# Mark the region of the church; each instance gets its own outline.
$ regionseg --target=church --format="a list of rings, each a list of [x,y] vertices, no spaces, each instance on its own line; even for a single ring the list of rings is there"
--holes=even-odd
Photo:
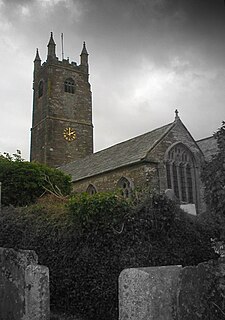
[[[48,48],[46,61],[42,63],[37,49],[34,65],[33,82],[33,115],[31,133],[31,161],[35,161],[55,167],[72,176],[73,188],[74,192],[87,192],[91,194],[98,192],[120,189],[125,197],[130,197],[134,190],[154,190],[158,192],[166,192],[170,189],[181,205],[192,205],[197,213],[203,212],[205,208],[204,199],[204,187],[201,181],[201,167],[205,160],[209,160],[211,156],[217,152],[216,140],[212,137],[196,141],[180,119],[178,111],[176,109],[174,120],[163,126],[95,153],[93,151],[92,95],[89,79],[88,53],[84,42],[80,57],[80,63],[70,62],[68,58],[60,61],[56,55],[56,45],[51,32]]]

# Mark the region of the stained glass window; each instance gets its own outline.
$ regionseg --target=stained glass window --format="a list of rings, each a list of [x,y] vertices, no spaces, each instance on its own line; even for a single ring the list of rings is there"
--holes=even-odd
[[[194,158],[191,152],[187,147],[180,143],[175,146],[169,150],[166,160],[167,187],[170,189],[173,189],[174,193],[178,200],[184,203],[194,203],[195,199],[195,173]]]

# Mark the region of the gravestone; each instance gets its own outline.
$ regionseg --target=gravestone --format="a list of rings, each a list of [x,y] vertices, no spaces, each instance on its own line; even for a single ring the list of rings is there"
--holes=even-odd
[[[49,295],[49,271],[47,267],[38,265],[38,258],[35,252],[30,250],[21,250],[15,251],[14,249],[4,248],[0,248],[0,320],[49,320],[50,316]]]
[[[176,302],[177,296],[178,276],[182,267],[180,266],[169,266],[163,267],[136,268],[126,269],[121,272],[119,279],[119,320],[172,320],[176,315]]]

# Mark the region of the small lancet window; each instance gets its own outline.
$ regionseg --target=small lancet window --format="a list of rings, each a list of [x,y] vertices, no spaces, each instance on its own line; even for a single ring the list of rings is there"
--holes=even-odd
[[[65,92],[74,94],[75,90],[75,83],[73,79],[71,78],[69,78],[65,80],[64,85],[64,90]]]
[[[132,194],[133,188],[133,183],[128,179],[124,177],[123,177],[118,181],[117,186],[121,191],[123,197],[126,198],[130,198]]]
[[[90,195],[93,195],[97,193],[97,191],[96,187],[92,184],[90,184],[87,188],[86,192]]]
[[[39,98],[43,96],[43,82],[42,79],[39,83],[38,88],[38,96]]]

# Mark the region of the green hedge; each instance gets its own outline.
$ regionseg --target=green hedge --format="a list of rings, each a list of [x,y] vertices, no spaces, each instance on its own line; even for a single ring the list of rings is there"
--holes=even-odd
[[[205,200],[209,209],[210,214],[212,219],[216,225],[218,232],[218,239],[225,241],[225,187],[224,189],[225,183],[225,121],[222,121],[222,125],[214,135],[214,137],[217,141],[217,145],[218,149],[216,154],[207,162],[204,164],[201,176],[203,182],[205,187]]]
[[[210,242],[211,233],[195,219],[191,219],[177,208],[174,203],[160,195],[151,196],[141,205],[135,208],[116,194],[97,194],[93,196],[84,194],[75,196],[66,204],[48,200],[42,203],[23,209],[5,209],[0,216],[0,246],[35,250],[39,257],[39,263],[47,265],[50,271],[51,308],[57,310],[82,315],[82,319],[103,319],[118,320],[118,292],[117,283],[120,272],[125,268],[178,264],[187,265],[195,265],[199,263],[216,257]]]
[[[0,154],[0,182],[2,182],[2,195],[1,199],[2,205],[9,206],[9,205],[18,206],[24,206],[33,203],[43,194],[48,190],[61,196],[64,196],[70,194],[72,186],[71,185],[71,177],[56,169],[51,168],[46,165],[37,163],[24,161],[17,156],[15,159],[8,155],[4,156]]]

